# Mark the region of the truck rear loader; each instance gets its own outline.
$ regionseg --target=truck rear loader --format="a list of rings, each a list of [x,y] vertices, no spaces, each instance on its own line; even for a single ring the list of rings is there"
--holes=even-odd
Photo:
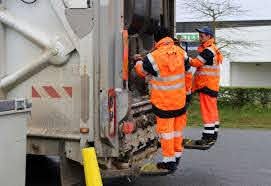
[[[154,46],[153,33],[158,24],[170,29],[173,36],[175,29],[175,0],[0,0],[0,98],[4,103],[21,98],[26,98],[26,109],[31,108],[31,115],[26,124],[26,153],[37,155],[51,155],[60,157],[60,168],[62,185],[70,185],[80,182],[83,176],[81,149],[94,145],[96,151],[102,176],[109,177],[135,175],[142,162],[157,151],[158,138],[155,131],[155,117],[152,113],[148,95],[148,87],[146,81],[137,77],[134,73],[132,55],[139,53],[147,53]],[[0,105],[0,112],[6,112],[5,107]],[[13,119],[6,120],[12,125]]]

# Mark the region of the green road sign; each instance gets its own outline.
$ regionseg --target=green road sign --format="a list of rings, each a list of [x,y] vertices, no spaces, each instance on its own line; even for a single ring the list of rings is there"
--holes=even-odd
[[[195,42],[199,41],[199,35],[196,31],[195,33],[176,33],[177,38],[182,41],[187,42]]]

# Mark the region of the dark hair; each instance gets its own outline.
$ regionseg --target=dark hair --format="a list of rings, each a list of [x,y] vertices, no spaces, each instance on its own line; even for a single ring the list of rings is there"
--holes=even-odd
[[[170,31],[168,31],[170,30],[164,27],[157,27],[154,32],[154,38],[155,42],[157,42],[166,37],[170,37],[171,35]]]

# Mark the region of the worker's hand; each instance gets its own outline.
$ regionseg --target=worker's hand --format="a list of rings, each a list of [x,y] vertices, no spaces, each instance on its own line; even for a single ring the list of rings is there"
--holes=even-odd
[[[133,57],[134,62],[136,63],[138,61],[143,60],[142,56],[139,54],[135,54]]]

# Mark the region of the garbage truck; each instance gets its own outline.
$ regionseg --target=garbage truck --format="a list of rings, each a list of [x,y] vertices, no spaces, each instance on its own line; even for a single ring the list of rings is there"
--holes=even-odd
[[[153,34],[156,27],[160,25],[169,28],[173,36],[175,31],[175,0],[16,0],[0,0],[0,101],[5,102],[25,97],[27,104],[26,108],[31,108],[31,113],[26,123],[26,154],[53,156],[60,156],[61,185],[74,185],[82,180],[83,173],[81,152],[83,148],[91,146],[95,147],[101,173],[104,178],[119,176],[136,175],[141,163],[157,151],[158,138],[155,131],[155,118],[151,111],[151,105],[149,100],[147,82],[134,74],[132,56],[137,53],[145,54],[152,49],[154,41]],[[13,120],[9,119],[4,121],[12,124]]]

